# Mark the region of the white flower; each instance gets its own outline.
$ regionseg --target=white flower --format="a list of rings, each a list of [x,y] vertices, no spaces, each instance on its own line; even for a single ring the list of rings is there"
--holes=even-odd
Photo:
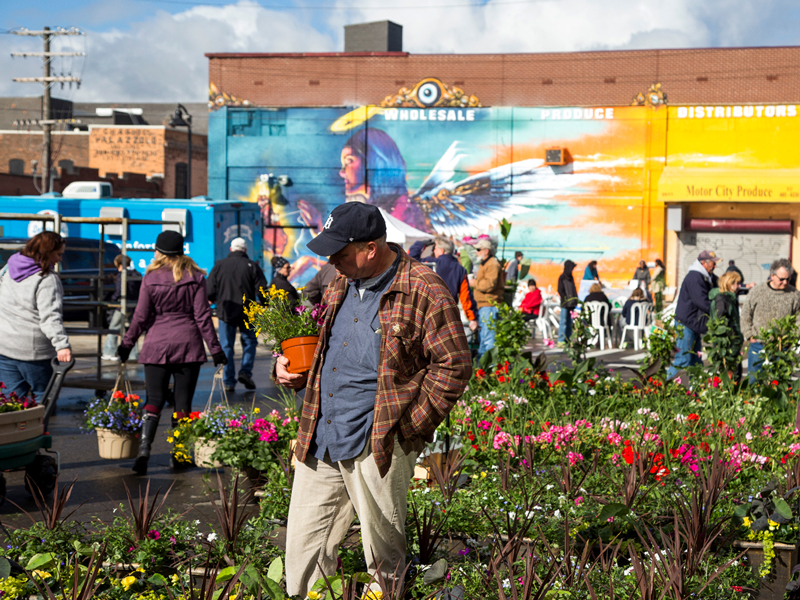
[[[516,517],[516,513],[514,512],[509,512],[508,515],[511,520],[514,520]]]
[[[631,566],[624,570],[624,576],[626,576],[626,577],[630,575],[634,572],[634,568],[635,567]]]
[[[535,515],[536,514],[532,511],[526,511],[525,516],[528,519],[532,519]]]
[[[194,522],[194,526],[195,524],[196,526],[200,524],[200,521],[199,520],[195,520]]]
[[[216,535],[218,534],[211,532],[213,533],[208,534],[207,539],[210,542],[212,542],[216,540],[218,536]]]
[[[552,489],[553,489],[554,485],[552,484],[548,484],[545,489],[548,491]]]
[[[554,517],[557,518],[561,518],[561,513],[559,509],[556,509],[554,513]]]
[[[510,580],[507,578],[503,580],[502,584],[504,588],[510,588],[511,586]]]
[[[590,389],[588,392],[590,396],[594,396],[597,393],[595,389]]]

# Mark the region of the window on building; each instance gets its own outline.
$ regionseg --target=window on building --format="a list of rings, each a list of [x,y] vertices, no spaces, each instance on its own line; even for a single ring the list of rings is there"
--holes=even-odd
[[[24,175],[24,160],[15,158],[9,160],[9,173],[13,175]]]
[[[74,170],[74,165],[73,160],[63,159],[58,161],[58,165],[62,170],[64,172],[70,174],[74,173],[75,169]]]
[[[188,198],[188,174],[187,163],[180,162],[175,164],[175,198]]]

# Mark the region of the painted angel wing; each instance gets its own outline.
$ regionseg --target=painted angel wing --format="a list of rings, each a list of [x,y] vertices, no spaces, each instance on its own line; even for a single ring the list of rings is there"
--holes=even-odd
[[[529,159],[493,168],[487,171],[453,182],[459,160],[466,155],[458,150],[457,142],[452,144],[417,191],[408,199],[421,209],[428,229],[447,235],[459,236],[485,230],[502,218],[552,204],[557,195],[586,192],[588,183],[614,177],[595,172],[573,173],[573,164],[562,167],[545,166],[541,159]]]

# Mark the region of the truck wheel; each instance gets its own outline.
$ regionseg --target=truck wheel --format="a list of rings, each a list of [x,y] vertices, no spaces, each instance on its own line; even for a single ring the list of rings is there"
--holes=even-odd
[[[57,475],[57,467],[55,459],[46,455],[37,455],[32,463],[27,465],[25,469],[26,474],[25,487],[28,493],[32,495],[29,479],[36,485],[45,497],[49,496],[55,488]]]

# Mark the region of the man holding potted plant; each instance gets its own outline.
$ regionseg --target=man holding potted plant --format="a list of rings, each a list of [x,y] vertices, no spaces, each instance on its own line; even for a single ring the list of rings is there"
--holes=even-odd
[[[304,596],[321,574],[331,575],[336,571],[338,545],[345,536],[355,511],[359,516],[368,570],[374,574],[379,566],[386,579],[403,570],[406,553],[405,526],[407,491],[418,454],[462,394],[471,375],[471,358],[455,302],[442,279],[427,267],[409,257],[400,247],[386,242],[386,223],[377,207],[355,202],[338,206],[328,218],[321,233],[307,245],[315,253],[328,257],[339,273],[327,289],[323,300],[328,306],[311,370],[298,375],[289,372],[289,360],[281,356],[276,361],[276,382],[292,389],[306,389],[298,434],[297,463],[288,522],[286,565],[288,594]]]

